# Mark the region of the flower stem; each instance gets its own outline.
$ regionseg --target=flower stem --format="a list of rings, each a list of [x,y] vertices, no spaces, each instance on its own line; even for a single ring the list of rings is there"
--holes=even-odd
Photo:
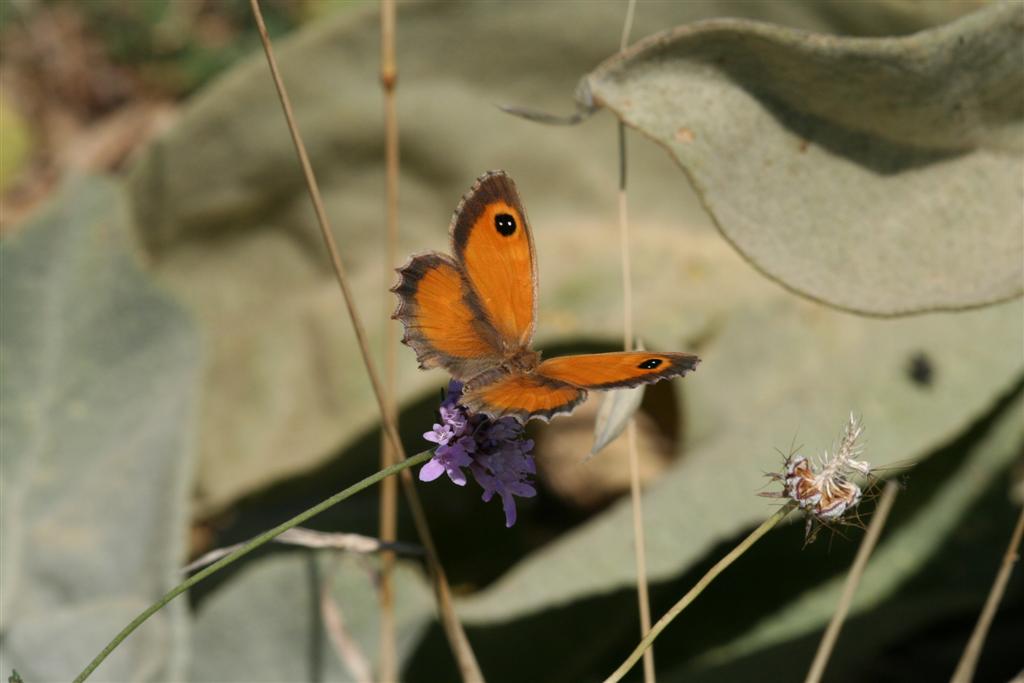
[[[838,637],[843,622],[849,610],[855,593],[871,555],[891,510],[899,487],[895,481],[889,481],[884,488],[881,498],[876,508],[867,532],[856,555],[854,563],[847,577],[840,600],[820,644],[804,683],[817,683],[821,680],[827,663]],[[846,448],[845,440],[842,447]]]
[[[796,503],[790,502],[785,505],[758,527],[707,572],[692,589],[688,592],[659,619],[623,663],[603,683],[616,683],[622,679],[636,663],[659,635],[682,611],[692,603],[715,578],[750,548],[758,540],[774,527],[794,509]]]
[[[432,452],[428,450],[375,473],[283,523],[257,536],[233,552],[190,577],[168,592],[156,602],[131,621],[85,668],[74,680],[74,683],[85,681],[91,674],[130,634],[150,617],[179,595],[209,576],[270,541],[286,531],[295,527],[344,500],[378,482],[405,469],[424,462],[432,456]]]

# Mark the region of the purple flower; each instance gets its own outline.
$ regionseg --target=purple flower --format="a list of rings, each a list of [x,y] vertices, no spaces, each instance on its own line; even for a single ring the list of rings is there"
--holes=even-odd
[[[434,423],[432,431],[423,434],[423,438],[440,446],[446,446],[454,436],[454,431],[450,425],[446,424],[438,424]]]
[[[420,469],[419,476],[420,480],[427,482],[437,479],[441,474],[446,472],[453,483],[459,486],[464,486],[467,481],[466,476],[460,468],[470,466],[473,461],[470,454],[476,450],[476,445],[471,437],[461,437],[455,442],[441,445],[436,449],[434,457]],[[434,432],[428,432],[424,435],[429,441]]]
[[[426,440],[439,445],[433,457],[420,469],[419,478],[423,481],[433,481],[446,472],[452,482],[460,486],[466,485],[466,477],[461,468],[468,467],[483,490],[483,501],[489,501],[496,493],[501,498],[507,527],[511,527],[516,521],[515,497],[531,497],[537,494],[529,478],[537,471],[531,452],[535,442],[524,438],[524,427],[512,418],[492,420],[483,415],[471,414],[458,403],[462,390],[462,384],[452,380],[440,408],[441,424],[434,424],[432,430],[423,434]]]

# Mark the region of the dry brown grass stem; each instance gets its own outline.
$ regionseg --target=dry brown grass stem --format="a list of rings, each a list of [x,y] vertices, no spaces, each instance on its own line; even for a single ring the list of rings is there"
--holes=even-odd
[[[260,9],[258,0],[249,0],[267,59],[270,72],[280,99],[287,125],[295,147],[320,229],[354,330],[365,367],[377,402],[385,432],[399,460],[405,460],[406,456],[392,415],[388,410],[382,385],[371,355],[364,328],[326,214],[312,167],[296,124],[291,103],[280,75],[272,47]],[[432,576],[442,624],[463,679],[472,682],[483,681],[483,676],[467,638],[454,610],[450,588],[439,560],[434,542],[411,474],[407,469],[402,471],[401,480],[419,538],[425,549],[428,568]]]
[[[630,477],[630,489],[638,606],[640,621],[641,638],[651,630],[651,617],[646,565],[646,547],[642,503],[639,458],[635,420],[630,419],[626,427],[626,432]],[[626,160],[625,126],[620,122],[618,127],[620,160],[620,170],[618,198],[620,243],[622,270],[624,351],[631,351],[634,347],[630,242],[626,185]],[[620,52],[627,47],[637,0],[629,0],[619,46]],[[653,649],[649,647],[643,654],[644,683],[654,683],[656,678]]]
[[[346,628],[341,609],[334,598],[333,585],[339,556],[335,555],[329,563],[319,589],[319,604],[321,617],[326,635],[341,663],[357,683],[374,683],[371,664],[359,645]]]
[[[1019,560],[1019,551],[1024,533],[1024,506],[1022,508],[1008,547],[979,619],[951,679],[951,683],[969,683],[973,680],[978,661],[987,635],[1007,586],[1014,566]]]
[[[386,240],[384,266],[384,289],[392,284],[397,257],[399,167],[399,134],[396,98],[397,68],[395,56],[395,28],[396,8],[394,0],[380,0],[381,51],[380,56],[380,80],[383,93],[385,133],[386,205]],[[380,556],[380,577],[378,593],[380,612],[378,660],[378,675],[380,680],[393,681],[398,679],[394,596],[392,576],[395,559],[394,553],[386,552]],[[396,387],[397,351],[396,324],[390,319],[391,307],[389,299],[385,299],[384,320],[384,363],[385,407],[397,427],[398,419]],[[382,482],[379,503],[379,535],[384,542],[394,542],[397,534],[397,480],[387,479]],[[396,461],[396,455],[386,435],[382,430],[380,456],[382,469]]]
[[[658,620],[626,659],[610,676],[605,679],[604,683],[617,683],[626,675],[665,628],[684,610],[727,568],[746,552],[756,542],[786,517],[797,505],[793,502],[789,502],[781,508],[758,527],[718,562],[674,605]]]
[[[849,611],[852,601],[865,569],[894,503],[899,486],[895,481],[888,481],[885,486],[847,578],[837,607],[821,641],[811,667],[804,683],[818,683],[821,679],[829,658],[837,640],[841,627]]]
[[[385,543],[378,539],[357,534],[324,532],[297,527],[284,532],[275,538],[273,542],[289,545],[295,545],[309,548],[341,550],[353,553],[366,554],[388,552],[392,554],[399,553],[410,555],[421,555],[421,549],[417,546],[399,543]],[[182,568],[181,572],[186,574],[196,571],[213,563],[243,547],[246,541],[208,551]]]

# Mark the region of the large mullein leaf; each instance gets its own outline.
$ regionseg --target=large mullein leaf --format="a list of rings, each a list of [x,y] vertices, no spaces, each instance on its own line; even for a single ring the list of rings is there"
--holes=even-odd
[[[490,168],[506,168],[517,181],[533,223],[541,272],[538,345],[586,339],[604,341],[621,338],[621,299],[615,243],[616,131],[611,116],[569,129],[538,126],[501,113],[495,103],[515,103],[553,110],[563,107],[574,83],[615,49],[625,8],[615,3],[541,3],[525,11],[513,3],[426,3],[404,5],[398,16],[400,86],[397,99],[402,138],[399,262],[383,264],[384,160],[379,85],[379,16],[366,10],[332,17],[275,44],[277,54],[373,347],[379,348],[386,313],[395,307],[386,266],[396,267],[413,251],[447,250],[447,224],[454,206],[478,174]],[[140,155],[132,169],[130,187],[139,230],[156,274],[194,310],[210,343],[205,362],[197,505],[209,513],[279,478],[317,466],[377,424],[379,418],[346,314],[326,257],[263,54],[254,54],[185,105],[177,124]],[[724,311],[723,292],[708,293],[694,278],[698,271],[671,271],[662,253],[687,254],[689,234],[660,228],[707,222],[696,198],[683,191],[660,150],[651,145],[631,145],[630,166],[633,235],[647,250],[635,256],[637,332],[654,348],[676,344]],[[635,36],[684,22],[727,14],[780,22],[808,30],[907,31],[934,24],[974,6],[966,2],[903,8],[888,2],[847,5],[841,12],[820,3],[691,2],[646,4],[636,13]],[[421,373],[407,349],[399,348],[399,391],[402,402],[436,391],[447,382],[440,372]],[[680,290],[703,295],[679,304]]]
[[[946,26],[906,37],[870,39],[819,35],[751,21],[724,19],[688,25],[652,36],[602,64],[583,79],[579,93],[586,105],[600,104],[665,147],[681,165],[723,234],[759,269],[791,289],[834,306],[877,316],[982,306],[1021,294],[1024,277],[1024,185],[1024,39],[1024,5],[1013,2],[996,4]]]
[[[0,246],[0,268],[3,274],[0,347],[3,446],[2,509],[0,523],[3,551],[0,666],[6,676],[13,667],[27,680],[70,680],[131,619],[178,581],[177,569],[184,556],[187,497],[189,493],[198,388],[198,338],[192,321],[136,264],[123,189],[112,181],[85,177],[69,183],[48,204]],[[138,681],[182,678],[186,622],[183,601],[162,610],[108,658],[96,674],[107,680]]]
[[[350,662],[358,659],[337,648],[325,622],[320,602],[330,600],[339,612],[343,636],[366,662],[376,662],[379,632],[379,607],[376,591],[376,564],[364,557],[305,551],[276,554],[248,564],[230,584],[200,605],[193,630],[194,656],[188,679],[195,681],[220,681],[355,680]],[[399,666],[414,646],[433,617],[433,599],[425,579],[410,566],[399,564],[395,573],[395,615]]]

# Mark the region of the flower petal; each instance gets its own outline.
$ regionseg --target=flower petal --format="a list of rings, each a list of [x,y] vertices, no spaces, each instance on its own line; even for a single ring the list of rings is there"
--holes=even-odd
[[[465,486],[467,482],[466,474],[458,467],[452,466],[448,466],[446,469],[449,479],[455,484],[459,486]]]
[[[419,480],[426,482],[434,481],[445,472],[445,467],[435,456],[420,468],[419,475]]]
[[[506,527],[509,528],[515,524],[517,517],[517,513],[514,499],[511,493],[503,491],[501,497],[506,520]]]

